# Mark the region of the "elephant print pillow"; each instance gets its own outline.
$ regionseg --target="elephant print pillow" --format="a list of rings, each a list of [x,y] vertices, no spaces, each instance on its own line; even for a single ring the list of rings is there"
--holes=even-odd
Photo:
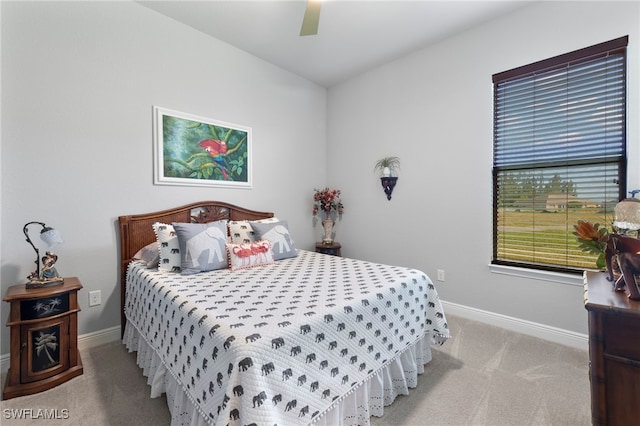
[[[181,266],[181,260],[178,239],[174,229],[172,225],[158,222],[157,222],[152,225],[157,239],[159,251],[159,257],[158,270],[164,272],[180,272]]]
[[[177,235],[179,245],[181,260],[181,274],[185,275],[225,268],[228,266],[227,253],[226,254],[227,222],[223,220],[204,224],[198,223],[174,223],[172,224]]]
[[[256,241],[255,234],[252,227],[252,223],[265,223],[276,222],[279,220],[275,217],[270,218],[251,221],[244,220],[242,221],[229,221],[228,223],[229,233],[231,240],[230,242],[236,244],[244,243],[248,243]]]
[[[252,223],[252,225],[256,238],[270,241],[272,245],[272,249],[274,260],[279,260],[297,256],[297,252],[295,246],[288,229],[288,222],[283,220],[278,222],[268,223]]]

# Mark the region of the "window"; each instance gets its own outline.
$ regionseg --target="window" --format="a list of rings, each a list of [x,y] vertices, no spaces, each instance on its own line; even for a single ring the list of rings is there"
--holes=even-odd
[[[493,264],[507,265],[566,272],[575,272],[594,267],[596,257],[582,252],[578,247],[573,226],[580,219],[603,225],[611,225],[615,204],[626,195],[626,49],[628,37],[618,39],[494,75],[493,234]]]

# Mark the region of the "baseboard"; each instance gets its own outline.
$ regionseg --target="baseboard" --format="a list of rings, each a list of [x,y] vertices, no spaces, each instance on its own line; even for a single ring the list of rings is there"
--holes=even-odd
[[[82,350],[97,346],[104,344],[113,342],[121,339],[121,326],[115,326],[109,328],[86,334],[82,335],[78,337],[78,348]]]
[[[109,343],[120,340],[121,329],[120,326],[116,326],[94,332],[85,334],[78,336],[78,349],[82,350]],[[0,356],[0,370],[3,374],[6,373],[10,365],[10,355],[7,353]]]
[[[584,350],[588,350],[588,335],[579,333],[521,319],[474,308],[468,306],[442,301],[445,313],[503,328],[512,331],[550,341],[556,343],[575,348]]]

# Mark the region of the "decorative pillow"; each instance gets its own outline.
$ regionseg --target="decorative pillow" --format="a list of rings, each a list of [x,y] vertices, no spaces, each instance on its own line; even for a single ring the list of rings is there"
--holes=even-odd
[[[226,220],[204,223],[172,223],[178,238],[181,262],[181,274],[185,275],[225,268],[228,266],[227,256],[225,246],[227,241],[226,236],[227,224]]]
[[[180,272],[181,260],[178,239],[174,229],[172,225],[157,222],[152,225],[156,235],[159,248],[159,256],[160,258],[158,266],[159,271],[168,272]]]
[[[279,220],[276,217],[253,221],[228,221],[229,235],[232,243],[236,244],[253,242],[256,241],[255,235],[252,227],[252,223],[264,223],[275,222]]]
[[[230,242],[234,244],[247,243],[255,241],[255,238],[253,230],[249,221],[229,221],[228,223]]]
[[[157,268],[159,263],[160,256],[159,251],[159,246],[157,241],[156,241],[149,244],[142,248],[135,254],[133,258],[146,262],[147,268]]]
[[[288,229],[287,221],[277,221],[279,222],[265,223],[253,223],[252,226],[257,238],[270,241],[272,245],[274,260],[279,260],[297,256],[297,252],[295,246]]]
[[[228,254],[229,262],[229,266],[232,271],[242,269],[264,265],[273,264],[274,260],[271,248],[271,242],[264,240],[255,242],[236,244],[227,242],[226,247]]]

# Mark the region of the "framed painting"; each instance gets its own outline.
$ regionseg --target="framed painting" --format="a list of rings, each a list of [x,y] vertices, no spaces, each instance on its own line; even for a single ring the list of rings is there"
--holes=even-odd
[[[251,145],[251,129],[247,127],[153,106],[154,126],[154,154],[155,162],[154,185],[175,185],[219,187],[252,188],[251,163],[252,158]]]

